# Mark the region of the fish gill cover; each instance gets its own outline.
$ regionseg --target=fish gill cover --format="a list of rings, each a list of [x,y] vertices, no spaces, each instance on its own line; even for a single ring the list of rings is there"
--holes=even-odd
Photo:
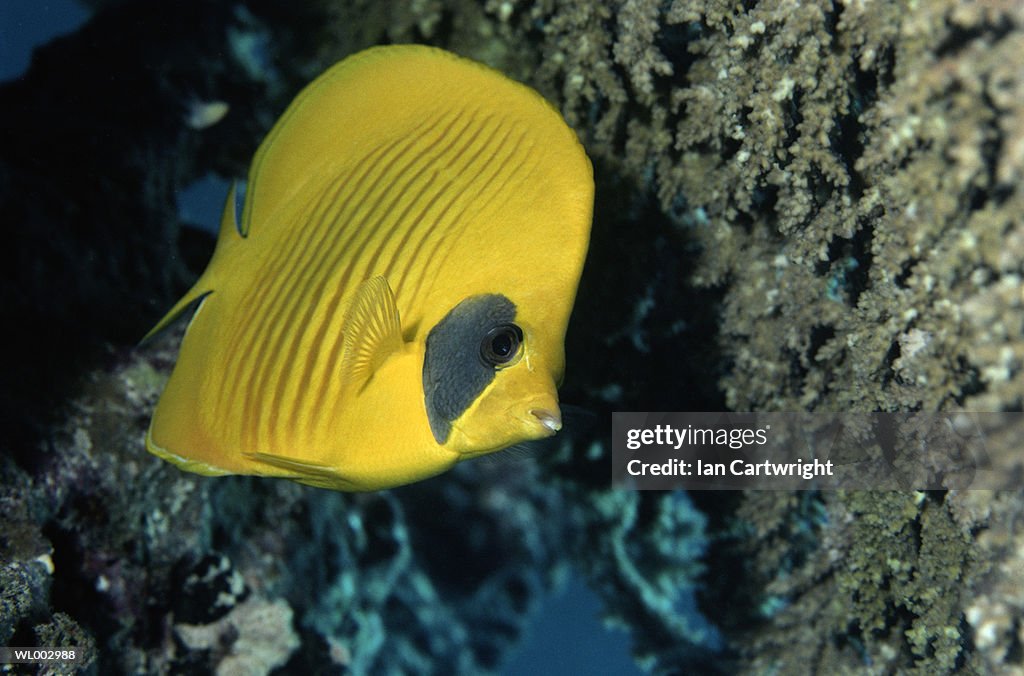
[[[573,569],[602,597],[608,619],[629,631],[638,663],[656,672],[820,673],[997,671],[1022,667],[1021,492],[663,494],[610,491],[604,416],[609,410],[1020,410],[1024,396],[1024,301],[1022,297],[1024,125],[1024,8],[1008,2],[801,2],[496,0],[410,3],[366,1],[343,3],[102,3],[84,28],[39,50],[25,78],[0,86],[0,197],[7,226],[4,303],[15,348],[4,371],[0,638],[8,645],[79,645],[90,651],[92,673],[253,668],[257,673],[347,664],[355,671],[499,671],[540,599]],[[210,172],[241,176],[257,143],[297,89],[337,59],[374,44],[401,42],[434,44],[486,63],[540,90],[576,129],[594,162],[597,193],[592,246],[567,340],[567,376],[561,398],[594,409],[600,424],[532,464],[491,467],[475,463],[448,477],[387,493],[346,496],[272,481],[194,478],[162,465],[142,450],[146,422],[174,355],[173,339],[136,352],[130,348],[201,267],[211,244],[179,226],[173,192]],[[1005,437],[989,446],[997,470],[1021,475],[1020,438]],[[217,122],[195,125],[195,101],[229,104]]]

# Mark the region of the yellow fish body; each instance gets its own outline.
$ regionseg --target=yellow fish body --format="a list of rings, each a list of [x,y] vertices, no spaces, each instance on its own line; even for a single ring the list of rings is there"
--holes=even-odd
[[[375,47],[341,61],[309,85],[292,103],[259,148],[252,164],[240,229],[235,224],[234,189],[227,200],[215,254],[195,286],[150,333],[158,332],[194,301],[202,299],[182,342],[179,358],[154,413],[146,441],[149,451],[190,471],[209,475],[246,474],[281,477],[340,490],[373,490],[412,482],[445,471],[457,461],[553,434],[561,425],[556,389],[564,368],[564,337],[587,247],[593,202],[592,169],[581,145],[557,112],[534,91],[486,67],[435,48],[416,46]]]

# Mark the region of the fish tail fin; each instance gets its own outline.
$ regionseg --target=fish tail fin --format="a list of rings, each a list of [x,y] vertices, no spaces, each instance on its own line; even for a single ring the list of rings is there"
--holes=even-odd
[[[186,310],[195,303],[199,302],[214,290],[215,286],[211,271],[219,266],[208,265],[206,270],[191,288],[139,342],[141,346],[168,327]],[[237,226],[236,211],[236,183],[233,182],[228,194],[222,216],[214,257],[222,256],[237,243],[244,239]]]

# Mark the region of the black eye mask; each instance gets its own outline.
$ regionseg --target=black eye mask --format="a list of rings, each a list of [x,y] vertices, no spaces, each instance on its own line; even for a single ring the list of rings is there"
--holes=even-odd
[[[482,357],[481,346],[483,341],[494,339],[496,329],[514,341],[516,333],[521,342],[521,331],[513,324],[517,307],[503,294],[484,294],[467,298],[454,307],[429,333],[426,340],[423,374],[423,387],[427,414],[433,436],[440,445],[446,442],[451,430],[451,423],[465,412],[495,377],[497,364],[488,362]],[[504,343],[499,343],[500,352],[504,352]]]

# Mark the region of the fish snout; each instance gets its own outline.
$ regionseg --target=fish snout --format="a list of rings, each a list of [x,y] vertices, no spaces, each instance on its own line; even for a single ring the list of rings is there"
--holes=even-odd
[[[557,407],[551,408],[543,407],[531,408],[529,412],[540,424],[552,433],[558,432],[562,427],[562,420],[560,411]]]

